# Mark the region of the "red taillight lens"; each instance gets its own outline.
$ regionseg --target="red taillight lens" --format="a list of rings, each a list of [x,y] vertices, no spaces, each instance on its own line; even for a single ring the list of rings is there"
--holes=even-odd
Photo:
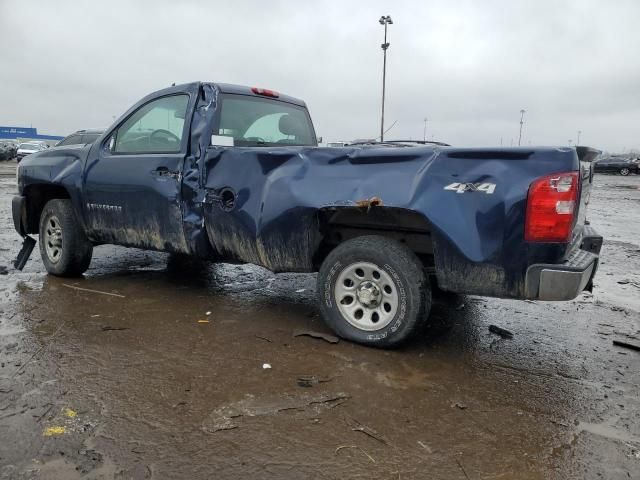
[[[525,242],[568,242],[570,239],[578,206],[579,177],[577,171],[551,175],[541,178],[532,183],[528,193],[525,232]]]
[[[250,90],[255,94],[270,97],[276,98],[279,97],[279,93],[272,90],[254,87]]]

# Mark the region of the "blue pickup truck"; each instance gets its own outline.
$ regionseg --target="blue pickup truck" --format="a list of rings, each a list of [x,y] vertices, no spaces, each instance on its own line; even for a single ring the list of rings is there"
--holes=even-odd
[[[341,337],[372,346],[393,347],[407,339],[424,324],[430,310],[432,289],[475,295],[534,300],[570,300],[592,285],[602,241],[586,220],[593,160],[599,152],[586,148],[457,148],[437,145],[400,148],[374,145],[338,148],[320,148],[305,102],[267,89],[198,82],[166,88],[142,99],[117,120],[95,143],[54,148],[25,157],[17,172],[19,194],[12,203],[14,226],[25,242],[16,266],[23,267],[36,241],[28,235],[38,233],[41,257],[50,275],[79,276],[89,267],[94,245],[113,244],[189,255],[210,261],[257,264],[275,272],[317,272],[317,296],[325,322]]]

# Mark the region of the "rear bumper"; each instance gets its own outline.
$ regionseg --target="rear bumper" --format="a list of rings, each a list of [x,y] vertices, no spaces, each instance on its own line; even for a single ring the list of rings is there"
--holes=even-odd
[[[526,297],[530,299],[552,301],[559,301],[575,299],[583,290],[591,290],[593,278],[597,270],[600,250],[602,245],[602,237],[589,226],[585,226],[582,244],[562,264],[533,264],[527,270],[525,284]]]

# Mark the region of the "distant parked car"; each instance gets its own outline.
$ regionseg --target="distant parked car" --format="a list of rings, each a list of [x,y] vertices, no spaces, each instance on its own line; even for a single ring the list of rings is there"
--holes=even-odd
[[[16,157],[17,151],[17,147],[15,144],[8,142],[2,142],[0,145],[0,160],[10,160]]]
[[[613,173],[618,173],[621,175],[626,176],[632,173],[640,174],[640,164],[628,158],[622,157],[610,157],[599,160],[594,164],[594,172]]]
[[[87,129],[83,130],[80,130],[66,137],[54,146],[60,146],[93,144],[102,134],[105,131],[101,129]]]
[[[30,154],[44,150],[49,147],[46,143],[42,142],[26,142],[21,144],[20,144],[17,150],[17,161],[19,162],[26,156]]]

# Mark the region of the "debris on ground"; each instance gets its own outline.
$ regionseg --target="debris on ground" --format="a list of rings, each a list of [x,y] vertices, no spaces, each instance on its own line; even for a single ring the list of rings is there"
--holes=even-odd
[[[640,351],[640,344],[628,343],[630,342],[619,340],[614,340],[612,341],[613,345],[637,351]]]
[[[0,265],[0,275],[6,275],[8,274],[8,270],[6,266],[2,265]]]
[[[418,445],[427,451],[429,454],[433,453],[433,449],[428,445],[425,443],[421,441],[417,441]]]
[[[320,378],[314,375],[304,375],[297,377],[296,381],[298,386],[303,387],[311,387],[323,383],[331,381],[334,378]]]
[[[127,327],[118,327],[106,326],[102,326],[100,330],[104,332],[109,331],[119,331],[128,330],[131,328]]]
[[[272,343],[272,340],[266,337],[262,336],[255,334],[257,335],[254,335],[256,338],[266,341],[270,343]]]
[[[210,311],[208,311],[205,313],[207,316],[211,315],[212,312]]]
[[[273,395],[260,397],[248,395],[242,400],[216,408],[202,424],[203,430],[208,433],[214,433],[221,430],[227,430],[239,427],[237,423],[241,417],[252,417],[273,415],[286,411],[296,411],[306,413],[310,408],[314,415],[322,409],[328,409],[336,407],[352,397],[348,394],[342,393],[319,393],[314,395],[304,394],[296,396],[278,393]]]
[[[464,404],[460,402],[455,402],[457,403],[452,404],[452,407],[459,408],[457,409],[464,410],[468,408],[465,404]]]
[[[302,289],[298,289],[294,292],[298,293],[301,293],[305,291],[305,289],[303,288]]]
[[[504,338],[510,339],[513,338],[513,333],[508,330],[502,328],[495,325],[490,325],[488,330],[492,333],[496,334]]]
[[[77,415],[77,411],[74,410],[70,408],[66,408],[63,410],[63,414],[68,417],[71,418],[75,418]]]
[[[263,369],[270,369],[273,367],[268,363],[264,363],[262,366]]]
[[[350,418],[346,421],[350,424],[352,431],[356,432],[360,432],[384,444],[388,444],[387,440],[380,434],[372,428],[362,424],[355,419]]]
[[[367,456],[369,460],[373,463],[375,463],[375,459],[360,447],[356,445],[341,445],[336,448],[335,452],[336,456],[340,450],[345,449],[350,449],[354,448],[360,450],[363,454]]]
[[[103,455],[99,452],[92,449],[83,449],[78,452],[80,456],[80,460],[79,465],[76,466],[76,470],[82,474],[86,474],[92,471],[96,468],[103,463]]]
[[[49,437],[50,436],[55,436],[64,434],[66,432],[66,428],[63,426],[50,426],[52,427],[47,427],[43,432],[43,436]]]
[[[314,331],[308,330],[298,330],[293,333],[293,337],[304,336],[308,336],[310,337],[324,340],[329,343],[334,344],[339,343],[339,338],[333,335],[321,332]]]
[[[83,288],[72,285],[66,284],[62,284],[64,287],[90,293],[95,293],[105,295],[113,296],[121,298],[126,298],[124,295],[108,292],[101,291],[90,289]]]
[[[208,324],[209,322],[209,320],[205,319],[201,319],[197,321],[200,324]]]
[[[302,377],[298,377],[297,380],[297,385],[301,387],[312,387],[316,385],[318,385],[319,381],[318,381],[317,377],[311,376],[306,376]]]

